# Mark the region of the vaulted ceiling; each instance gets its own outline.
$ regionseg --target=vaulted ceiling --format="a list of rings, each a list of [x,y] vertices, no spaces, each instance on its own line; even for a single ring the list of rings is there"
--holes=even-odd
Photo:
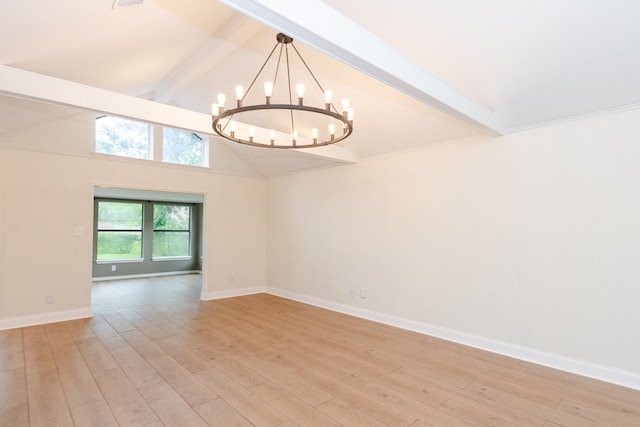
[[[101,111],[210,133],[210,106],[217,92],[226,91],[229,97],[237,83],[248,85],[274,44],[276,32],[289,33],[319,80],[339,97],[348,96],[356,111],[354,136],[334,148],[289,151],[241,146],[212,137],[212,144],[240,159],[261,176],[273,176],[294,171],[356,161],[363,158],[439,143],[488,135],[493,136],[591,114],[640,105],[640,25],[640,2],[633,0],[569,0],[547,1],[523,0],[397,0],[393,2],[320,0],[146,0],[139,6],[119,7],[120,0],[25,0],[2,3],[0,12],[0,138],[10,136],[24,128],[81,110]]]

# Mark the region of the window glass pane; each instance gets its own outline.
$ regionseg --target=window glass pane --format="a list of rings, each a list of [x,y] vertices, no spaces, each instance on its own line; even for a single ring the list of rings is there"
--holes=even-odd
[[[112,259],[142,258],[142,242],[143,208],[142,203],[136,202],[122,202],[98,201],[98,209],[97,260]]]
[[[164,205],[156,204],[154,207],[154,213],[153,218],[154,230],[184,230],[188,231],[190,228],[190,206],[178,205]]]
[[[112,259],[142,258],[142,232],[127,232],[105,231],[98,231],[97,242],[98,246],[97,255],[97,260]]]
[[[98,201],[98,230],[142,230],[142,203],[115,202]]]
[[[171,163],[196,166],[203,166],[204,149],[207,139],[190,132],[169,128],[163,128],[163,161]]]
[[[156,257],[179,256],[189,256],[189,232],[157,231],[153,233],[153,256]]]
[[[182,256],[189,256],[190,228],[190,219],[191,207],[186,205],[155,204],[153,214],[153,223],[154,227],[153,240],[153,257]]]
[[[96,152],[116,155],[134,158],[149,159],[151,151],[150,148],[150,128],[149,124],[108,116],[98,116],[96,119]]]

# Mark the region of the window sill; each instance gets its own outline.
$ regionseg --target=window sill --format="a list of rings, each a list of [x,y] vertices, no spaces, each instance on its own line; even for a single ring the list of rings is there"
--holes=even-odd
[[[124,263],[137,263],[142,262],[145,260],[142,258],[126,258],[122,259],[107,259],[95,260],[96,264],[105,264]]]
[[[180,169],[192,170],[197,171],[208,171],[212,170],[211,166],[207,165],[197,166],[191,165],[187,165],[167,162],[155,159],[139,158],[130,157],[119,155],[93,151],[90,153],[92,156],[101,157],[116,161],[129,162],[148,165],[150,163],[158,166],[165,167],[170,167]]]
[[[154,257],[153,256],[152,261],[167,261],[186,260],[191,260],[193,256],[167,256],[165,257]]]

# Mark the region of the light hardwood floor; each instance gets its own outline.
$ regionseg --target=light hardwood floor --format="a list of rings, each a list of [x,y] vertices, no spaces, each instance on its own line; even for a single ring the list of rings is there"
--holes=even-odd
[[[225,426],[465,426],[469,425],[492,426],[640,426],[640,392],[554,370],[264,294],[206,302],[199,301],[200,275],[171,277],[95,283],[93,289],[94,318],[4,331],[0,331],[0,426]]]

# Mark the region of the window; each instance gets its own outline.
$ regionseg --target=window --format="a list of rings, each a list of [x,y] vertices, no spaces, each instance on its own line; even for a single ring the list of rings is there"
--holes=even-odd
[[[98,208],[97,235],[97,260],[129,259],[142,258],[142,241],[143,209],[142,203],[134,202],[124,202],[98,201]]]
[[[152,258],[171,257],[186,257],[190,255],[189,251],[190,245],[191,206],[186,205],[164,204],[154,204],[153,209],[153,247]]]
[[[208,167],[208,149],[209,140],[207,136],[201,136],[192,132],[162,127],[157,125],[153,126],[149,124],[105,115],[97,115],[96,120],[96,152],[132,158],[160,161],[170,163],[193,166]],[[160,128],[162,132],[162,141],[160,141]],[[162,159],[159,158],[161,149],[162,151]],[[154,152],[158,153],[155,159]],[[155,128],[156,137],[153,136]]]
[[[150,142],[151,140],[151,128],[149,124],[108,116],[102,115],[96,117],[96,152],[141,159],[151,159],[151,154]]]
[[[194,133],[170,128],[163,128],[163,161],[171,163],[196,166],[205,166],[205,148],[208,141],[204,138]]]

